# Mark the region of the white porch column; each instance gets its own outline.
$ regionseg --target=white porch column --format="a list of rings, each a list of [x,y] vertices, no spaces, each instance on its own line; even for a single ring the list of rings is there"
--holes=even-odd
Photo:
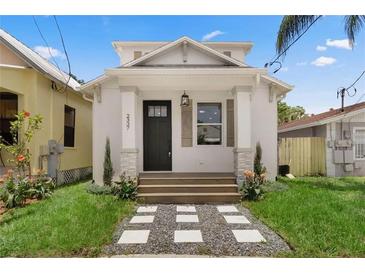
[[[251,171],[253,166],[252,147],[252,143],[251,139],[252,133],[251,116],[252,86],[236,86],[233,90],[234,95],[235,127],[235,137],[234,160],[235,172],[236,176],[242,176],[244,171],[250,169]]]
[[[133,86],[120,86],[121,95],[122,121],[122,137],[121,160],[121,169],[122,175],[124,172],[126,176],[135,177],[138,175],[137,167],[138,155],[138,151],[136,141],[136,127],[137,105],[137,99],[138,91],[137,87]]]

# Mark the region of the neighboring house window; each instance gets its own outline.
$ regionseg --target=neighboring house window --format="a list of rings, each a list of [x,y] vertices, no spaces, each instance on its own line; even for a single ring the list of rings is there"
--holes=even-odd
[[[75,109],[69,106],[65,105],[64,114],[64,146],[67,147],[74,147],[75,143]]]
[[[365,128],[356,128],[354,131],[354,137],[355,155],[355,159],[360,160],[365,160]]]
[[[221,110],[222,108],[221,103],[198,103],[197,108],[197,145],[222,145],[222,119]]]
[[[231,51],[224,51],[223,54],[229,57],[231,57]]]
[[[134,51],[134,59],[137,59],[141,57],[142,56],[142,52],[140,51]]]
[[[6,92],[2,92],[1,94],[0,92],[0,136],[4,139],[6,143],[11,144],[15,143],[10,132],[11,122],[16,120],[15,114],[16,115],[18,111],[18,96],[15,94],[10,93]]]

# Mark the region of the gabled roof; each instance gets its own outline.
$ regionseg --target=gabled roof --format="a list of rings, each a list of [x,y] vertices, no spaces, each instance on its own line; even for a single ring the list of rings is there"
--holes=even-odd
[[[70,80],[68,74],[60,70],[54,65],[42,57],[34,51],[21,42],[11,35],[2,29],[0,29],[0,41],[7,47],[11,50],[33,68],[41,73],[46,75],[50,79],[66,84],[68,81],[68,85],[71,89],[76,90],[81,86],[75,79],[71,77]]]
[[[324,124],[334,119],[339,119],[346,115],[357,114],[358,111],[365,110],[365,102],[364,102],[344,107],[344,111],[341,111],[341,108],[335,109],[331,109],[328,111],[315,115],[314,115],[297,120],[286,123],[278,127],[278,132],[285,132],[298,129],[310,127],[319,125]]]
[[[128,67],[135,66],[143,62],[144,61],[148,60],[157,55],[160,54],[169,49],[177,46],[185,42],[186,42],[206,52],[211,55],[213,55],[220,59],[229,63],[235,66],[242,67],[249,67],[246,64],[235,59],[225,55],[205,45],[190,38],[186,36],[184,36],[174,41],[164,45],[138,58],[123,65],[123,67]]]

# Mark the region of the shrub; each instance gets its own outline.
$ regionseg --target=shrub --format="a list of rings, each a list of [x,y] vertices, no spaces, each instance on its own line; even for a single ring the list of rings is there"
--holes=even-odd
[[[12,208],[22,206],[24,205],[27,199],[42,199],[47,198],[51,195],[54,188],[54,184],[51,179],[47,179],[44,175],[39,175],[30,179],[29,177],[19,176],[15,177],[12,170],[9,170],[6,176],[4,185],[1,189],[0,194],[0,200],[2,200],[6,208]]]
[[[103,185],[103,186],[93,183],[89,183],[87,187],[87,192],[91,193],[92,194],[101,195],[105,195],[112,194],[112,188],[109,186],[107,186]]]
[[[24,204],[26,200],[29,196],[29,192],[30,186],[27,181],[27,178],[23,178],[23,179],[17,182],[12,178],[5,180],[5,184],[3,188],[1,198],[6,208],[12,208],[24,205]]]
[[[126,199],[135,200],[137,196],[137,178],[133,179],[124,175],[120,176],[120,181],[114,182],[113,190],[113,194],[120,199]]]
[[[262,158],[262,150],[261,146],[259,142],[257,142],[256,147],[256,151],[254,159],[254,173],[260,175],[266,173],[266,169],[262,164],[261,162]]]
[[[111,159],[110,144],[110,140],[108,136],[106,140],[105,151],[104,162],[103,166],[104,168],[103,177],[103,181],[106,186],[111,186],[112,182],[112,178],[114,173],[112,164]]]
[[[29,112],[25,111],[21,111],[16,116],[16,120],[11,123],[10,132],[13,140],[13,144],[9,144],[5,139],[3,139],[0,134],[0,150],[3,149],[13,156],[9,159],[9,163],[15,164],[18,172],[24,176],[25,176],[25,170],[28,169],[28,173],[29,179],[31,176],[31,166],[30,162],[31,156],[28,147],[34,135],[35,131],[41,128],[42,121],[42,117],[39,115],[31,116]],[[23,133],[20,137],[19,133],[22,131]]]
[[[39,200],[43,199],[48,198],[53,194],[53,191],[55,187],[55,185],[52,179],[47,177],[44,174],[40,175],[31,183],[30,194],[31,197]]]
[[[244,180],[242,190],[242,199],[253,200],[257,200],[261,199],[264,191],[262,187],[266,180],[266,168],[262,165],[261,161],[262,157],[262,151],[260,143],[256,143],[256,151],[254,159],[254,171],[248,170],[244,171]]]

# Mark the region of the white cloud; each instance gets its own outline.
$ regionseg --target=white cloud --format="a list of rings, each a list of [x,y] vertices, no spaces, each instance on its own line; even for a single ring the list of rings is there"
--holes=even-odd
[[[350,50],[352,49],[351,47],[348,39],[337,40],[327,39],[326,41],[326,45],[330,47],[334,47],[339,48]]]
[[[290,69],[287,67],[283,67],[279,70],[282,72],[286,72]]]
[[[327,47],[325,46],[318,45],[316,48],[317,51],[326,51],[327,49]]]
[[[207,34],[202,37],[202,41],[208,41],[212,39],[217,36],[223,35],[225,33],[219,30],[216,30]]]
[[[105,16],[102,16],[102,22],[103,26],[108,26],[110,23],[111,22],[109,17]]]
[[[332,57],[328,57],[322,56],[318,58],[312,62],[310,63],[312,64],[319,67],[322,67],[333,64],[336,62],[336,59]]]
[[[64,59],[66,58],[64,53],[60,51],[57,49],[51,47],[39,46],[35,46],[34,49],[35,53],[36,52],[44,58],[48,60],[52,58],[52,56],[55,58],[59,58]]]
[[[299,66],[306,66],[307,65],[307,61],[302,61],[304,62],[297,62],[296,65]]]

